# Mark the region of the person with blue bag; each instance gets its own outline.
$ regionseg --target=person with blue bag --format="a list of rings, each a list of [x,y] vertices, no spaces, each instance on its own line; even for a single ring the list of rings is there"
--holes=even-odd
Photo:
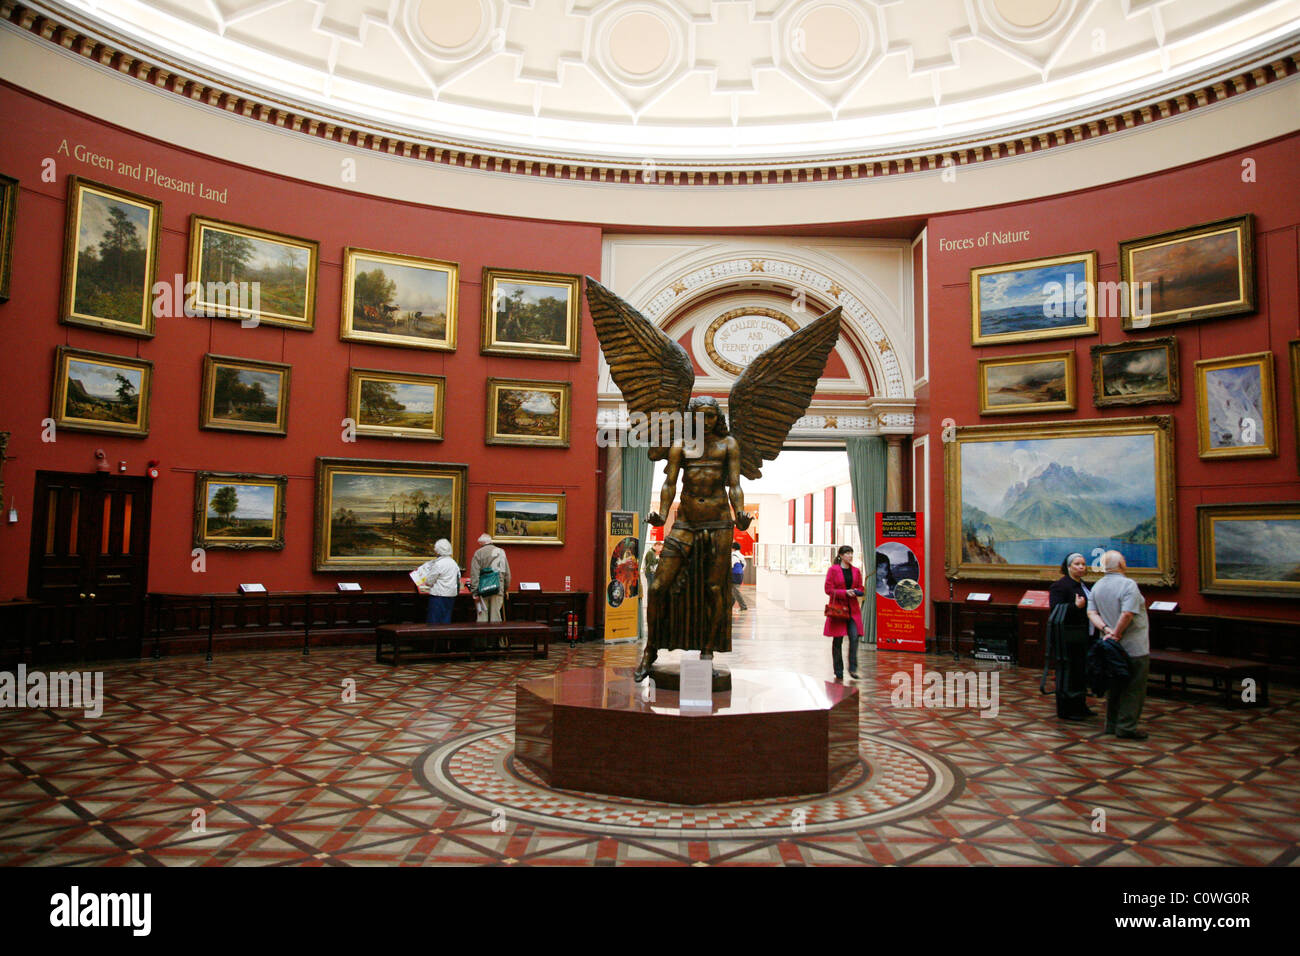
[[[747,605],[740,591],[740,587],[743,582],[746,564],[746,558],[741,550],[739,542],[733,541],[731,546],[732,550],[732,605],[739,603],[741,610],[747,610]]]

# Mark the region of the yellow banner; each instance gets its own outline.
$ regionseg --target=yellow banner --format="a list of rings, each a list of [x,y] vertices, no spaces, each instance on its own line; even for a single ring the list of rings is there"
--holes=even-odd
[[[606,580],[605,590],[604,637],[606,642],[633,639],[637,638],[642,588],[638,532],[639,516],[636,512],[615,511],[607,513]]]

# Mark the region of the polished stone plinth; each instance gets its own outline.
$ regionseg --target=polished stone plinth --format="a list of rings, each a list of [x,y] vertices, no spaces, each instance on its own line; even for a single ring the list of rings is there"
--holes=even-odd
[[[515,755],[552,787],[687,804],[720,803],[744,799],[826,793],[842,780],[858,762],[858,693],[852,688],[799,674],[774,671],[732,670],[732,691],[715,695],[712,712],[680,708],[676,692],[657,688],[654,702],[643,700],[642,686],[632,682],[632,668],[608,667],[564,670],[551,677],[516,684]]]

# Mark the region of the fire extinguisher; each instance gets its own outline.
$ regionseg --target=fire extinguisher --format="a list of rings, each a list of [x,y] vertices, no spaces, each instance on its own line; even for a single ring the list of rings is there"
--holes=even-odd
[[[575,646],[578,640],[578,615],[573,611],[568,611],[566,617],[566,637],[571,648]]]

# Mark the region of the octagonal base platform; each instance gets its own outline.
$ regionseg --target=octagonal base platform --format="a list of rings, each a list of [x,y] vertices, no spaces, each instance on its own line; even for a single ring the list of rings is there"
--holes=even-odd
[[[549,678],[520,682],[516,687],[515,754],[553,787],[684,804],[723,803],[743,799],[825,793],[838,784],[858,761],[858,695],[855,689],[799,674],[767,671],[732,670],[732,691],[715,695],[713,711],[681,710],[676,692],[657,688],[655,702],[642,701],[642,687],[632,681],[632,668],[566,669]]]

